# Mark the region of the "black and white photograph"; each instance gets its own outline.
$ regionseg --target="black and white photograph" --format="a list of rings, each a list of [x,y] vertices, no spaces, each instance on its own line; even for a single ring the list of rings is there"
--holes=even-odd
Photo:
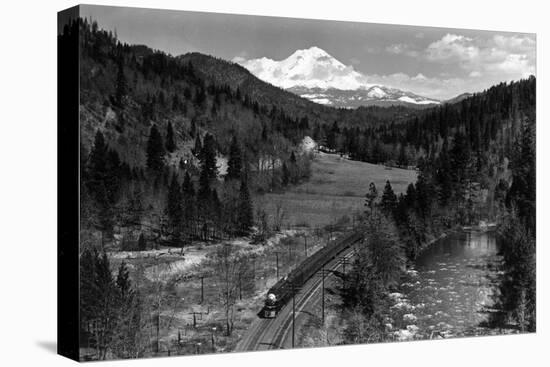
[[[143,358],[428,340],[536,332],[536,34],[522,33],[135,8],[80,5],[77,11],[59,12],[58,55],[69,55],[78,44],[78,120],[78,151],[79,200],[78,243],[64,244],[78,248],[78,359],[84,361]]]

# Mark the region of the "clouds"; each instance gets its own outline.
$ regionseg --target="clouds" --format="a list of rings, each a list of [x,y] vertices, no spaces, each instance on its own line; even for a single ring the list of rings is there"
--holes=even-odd
[[[447,63],[468,61],[478,57],[480,51],[478,47],[473,43],[473,39],[468,37],[452,34],[446,34],[445,36],[429,45],[426,50],[426,59],[430,61]]]
[[[405,56],[415,58],[418,63],[423,65],[423,70],[433,70],[426,74],[419,73],[415,76],[401,72],[385,75],[372,74],[368,76],[371,83],[383,83],[396,88],[405,89],[434,98],[448,98],[460,93],[467,91],[473,92],[480,91],[496,83],[528,77],[536,72],[536,41],[534,36],[517,34],[497,34],[484,32],[474,36],[468,36],[456,33],[447,33],[422,45],[418,36],[409,43],[394,43],[387,46],[384,51],[392,57],[401,57]]]
[[[468,75],[476,78],[485,75],[495,75],[500,74],[504,80],[511,78],[523,78],[535,73],[536,43],[533,38],[527,36],[498,34],[486,38],[480,37],[472,38],[448,33],[440,39],[429,44],[425,54],[426,60],[437,64],[456,65]]]
[[[398,44],[394,44],[387,46],[385,50],[389,53],[397,55],[401,54],[412,57],[417,57],[419,54],[419,52],[415,50],[410,46],[406,44],[400,43]]]

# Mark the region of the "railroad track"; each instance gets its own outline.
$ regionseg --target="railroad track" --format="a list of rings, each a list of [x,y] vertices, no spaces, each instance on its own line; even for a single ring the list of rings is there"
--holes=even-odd
[[[247,351],[292,348],[292,301],[289,301],[279,312],[278,316],[274,319],[256,319],[236,347],[234,351]],[[315,304],[320,300],[322,279],[318,271],[296,292],[295,299],[295,325],[301,326],[315,311]],[[353,256],[353,245],[361,240],[359,239],[349,243],[349,245],[339,254],[335,257],[327,261],[324,266],[325,270],[336,270],[340,267],[342,258],[349,258]],[[297,335],[299,327],[294,331]]]

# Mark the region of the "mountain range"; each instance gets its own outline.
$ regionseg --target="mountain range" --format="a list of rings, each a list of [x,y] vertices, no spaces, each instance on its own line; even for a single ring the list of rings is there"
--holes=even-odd
[[[256,59],[246,60],[237,58],[233,60],[240,64],[261,80],[286,90],[317,103],[333,107],[350,108],[373,105],[403,105],[421,107],[432,107],[442,103],[438,100],[421,96],[411,92],[378,84],[369,83],[368,77],[357,71],[351,66],[344,64],[319,47],[313,47],[303,50],[298,50],[284,60],[277,61],[264,57]]]

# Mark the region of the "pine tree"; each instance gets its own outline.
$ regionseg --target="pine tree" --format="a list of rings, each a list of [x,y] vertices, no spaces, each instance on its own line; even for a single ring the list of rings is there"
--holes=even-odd
[[[283,187],[287,187],[290,181],[290,172],[286,163],[287,162],[283,162],[282,169],[282,183]]]
[[[116,282],[117,287],[122,297],[126,297],[129,293],[131,288],[131,283],[129,277],[129,272],[125,262],[123,261],[120,265],[118,269],[118,272]]]
[[[374,209],[375,202],[378,196],[378,192],[374,183],[372,181],[369,186],[369,191],[366,195],[366,198],[365,205],[368,209],[368,214],[372,214]]]
[[[106,172],[106,164],[108,148],[105,142],[104,136],[100,130],[97,130],[94,140],[94,144],[90,153],[88,172],[92,180],[103,180]]]
[[[117,106],[120,108],[124,107],[124,100],[128,93],[128,84],[124,72],[123,58],[121,57],[118,62],[117,76],[116,85],[116,93],[115,98]]]
[[[145,251],[147,248],[147,243],[145,237],[143,233],[140,233],[138,240],[138,250],[141,251]]]
[[[517,206],[518,216],[524,223],[531,233],[536,233],[536,162],[535,158],[536,154],[535,143],[535,125],[528,121],[522,126],[521,135],[517,140],[515,145],[511,163],[512,175],[512,184],[506,198],[507,207]]]
[[[154,123],[150,129],[149,139],[147,145],[147,167],[153,171],[157,173],[162,173],[164,166],[164,159],[165,151],[164,146],[160,132],[159,132],[157,127]]]
[[[239,232],[244,235],[250,233],[250,230],[253,225],[253,206],[251,198],[247,184],[246,179],[242,179],[239,194],[238,216],[238,220]]]
[[[90,195],[95,201],[97,210],[96,215],[97,220],[95,224],[107,238],[111,237],[113,225],[113,212],[112,208],[115,197],[114,193],[115,185],[110,185],[110,180],[116,180],[116,177],[110,177],[109,162],[109,150],[102,133],[98,130],[95,136],[94,143],[90,155],[88,167],[86,174],[87,180],[87,184]]]
[[[292,151],[290,156],[290,160],[289,158],[291,164],[296,164],[297,161],[296,156],[294,152],[295,151]]]
[[[242,164],[242,155],[240,147],[236,136],[234,136],[232,140],[229,152],[228,165],[226,179],[229,180],[235,179],[236,180],[241,178]]]
[[[195,138],[195,142],[194,147],[192,150],[192,152],[199,160],[203,159],[201,158],[202,148],[202,144],[201,139],[199,134],[197,134]]]
[[[463,200],[467,188],[466,186],[469,181],[471,176],[470,171],[471,160],[470,147],[467,139],[461,132],[457,132],[454,137],[453,146],[449,153],[449,158],[453,181],[453,190],[456,194],[456,199],[459,201]]]
[[[415,204],[416,202],[416,191],[415,187],[413,183],[410,183],[407,188],[406,194],[404,197],[404,201],[409,209],[414,209]]]
[[[208,174],[208,170],[206,167],[202,167],[199,177],[199,186],[197,194],[200,201],[207,201],[209,197],[210,191],[210,183],[211,181]]]
[[[174,139],[174,133],[173,128],[171,122],[169,122],[167,126],[166,139],[166,151],[171,153],[175,151],[176,147],[176,145]]]
[[[216,150],[214,137],[210,134],[206,134],[203,142],[203,146],[201,152],[201,168],[206,174],[209,180],[213,180],[217,178],[218,172],[216,161]]]
[[[80,257],[80,311],[81,329],[85,330],[89,329],[87,323],[94,319],[95,305],[97,301],[97,291],[95,281],[95,261],[94,253],[88,249],[85,249]]]
[[[380,204],[383,213],[387,216],[392,215],[396,208],[397,204],[397,198],[393,190],[389,180],[387,180],[382,196]]]
[[[447,139],[445,139],[439,156],[436,177],[438,183],[439,189],[439,200],[442,206],[446,206],[452,198],[453,183],[452,182],[453,176],[451,164],[448,154],[448,146]]]
[[[416,205],[417,203],[416,211],[423,219],[427,219],[431,212],[431,208],[433,200],[433,187],[429,180],[426,176],[424,172],[419,173],[415,187],[416,197]]]
[[[195,189],[190,176],[188,172],[186,172],[182,186],[183,205],[184,215],[184,224],[186,229],[188,230],[192,228],[192,224],[195,218],[196,211],[195,194]]]
[[[183,220],[182,195],[180,186],[178,182],[176,174],[174,174],[171,182],[168,189],[168,193],[167,197],[166,208],[167,215],[175,237],[179,237],[181,225]]]
[[[409,163],[405,148],[405,144],[401,144],[399,155],[397,162],[397,164],[403,167],[404,166],[408,166],[409,164]]]

